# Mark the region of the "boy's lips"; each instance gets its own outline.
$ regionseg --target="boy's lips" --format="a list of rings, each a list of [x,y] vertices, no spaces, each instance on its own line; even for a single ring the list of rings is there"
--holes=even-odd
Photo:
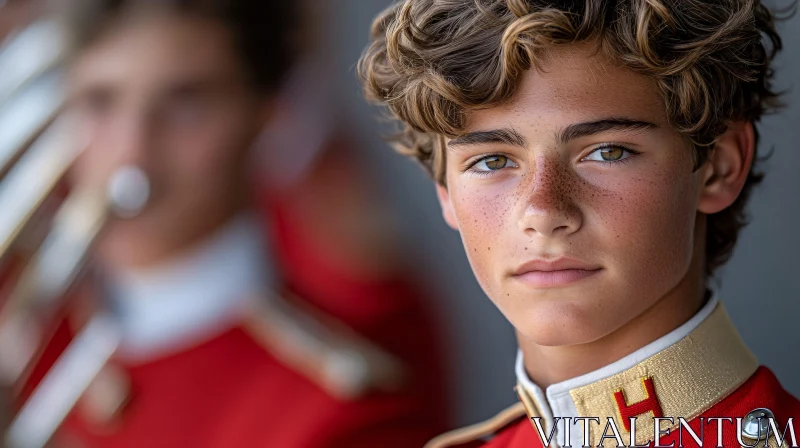
[[[573,259],[563,257],[561,258],[546,260],[540,259],[532,260],[523,264],[512,272],[511,277],[535,287],[542,287],[563,286],[593,275],[599,272],[602,268],[598,266]]]

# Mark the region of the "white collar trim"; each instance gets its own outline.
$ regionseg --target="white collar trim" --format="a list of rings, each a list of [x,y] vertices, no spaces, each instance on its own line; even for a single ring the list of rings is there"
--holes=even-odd
[[[234,325],[250,301],[256,296],[260,297],[273,284],[272,271],[267,255],[266,241],[257,219],[250,216],[241,216],[234,219],[201,244],[167,264],[141,271],[111,274],[108,283],[110,306],[122,329],[121,357],[131,360],[145,361],[190,347]]]

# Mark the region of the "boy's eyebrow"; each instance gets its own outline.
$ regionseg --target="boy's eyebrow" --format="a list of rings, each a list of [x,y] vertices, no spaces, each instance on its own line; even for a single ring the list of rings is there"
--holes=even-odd
[[[571,140],[611,130],[637,130],[657,128],[657,125],[649,122],[624,118],[608,118],[594,121],[572,124],[561,130],[557,135],[557,139],[561,144],[565,144]]]
[[[636,130],[658,128],[656,124],[644,121],[624,118],[607,118],[599,120],[572,124],[567,126],[557,133],[557,140],[563,144],[578,138],[612,130]],[[448,146],[454,146],[493,143],[503,143],[525,148],[527,143],[525,138],[513,129],[509,128],[502,128],[493,130],[469,132],[449,141]]]
[[[525,138],[514,130],[509,128],[503,128],[494,130],[470,132],[449,141],[448,146],[453,146],[492,143],[503,143],[523,147],[527,145]]]

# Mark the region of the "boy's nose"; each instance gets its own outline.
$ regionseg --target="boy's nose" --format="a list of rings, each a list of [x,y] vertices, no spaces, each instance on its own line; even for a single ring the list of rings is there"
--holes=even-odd
[[[117,127],[111,142],[115,146],[114,150],[116,161],[124,165],[138,165],[145,164],[147,158],[150,145],[150,132],[146,120],[139,118],[129,118],[120,123]]]
[[[569,170],[558,161],[542,158],[536,161],[535,168],[530,174],[531,178],[522,184],[524,189],[524,211],[520,220],[520,227],[527,233],[535,233],[548,237],[560,234],[566,235],[573,233],[579,229],[582,223],[581,213],[574,200],[577,184]]]

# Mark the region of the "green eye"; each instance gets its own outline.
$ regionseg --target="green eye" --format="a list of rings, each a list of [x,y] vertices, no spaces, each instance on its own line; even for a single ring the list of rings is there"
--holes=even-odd
[[[584,160],[588,160],[604,162],[614,162],[629,158],[632,152],[620,146],[607,146],[605,147],[598,148],[588,155]]]
[[[504,168],[513,164],[506,156],[498,155],[494,155],[485,157],[480,160],[473,166],[476,171],[496,171]]]
[[[612,161],[621,159],[623,156],[625,151],[623,149],[616,147],[611,148],[603,148],[601,151],[601,157],[605,160]]]

